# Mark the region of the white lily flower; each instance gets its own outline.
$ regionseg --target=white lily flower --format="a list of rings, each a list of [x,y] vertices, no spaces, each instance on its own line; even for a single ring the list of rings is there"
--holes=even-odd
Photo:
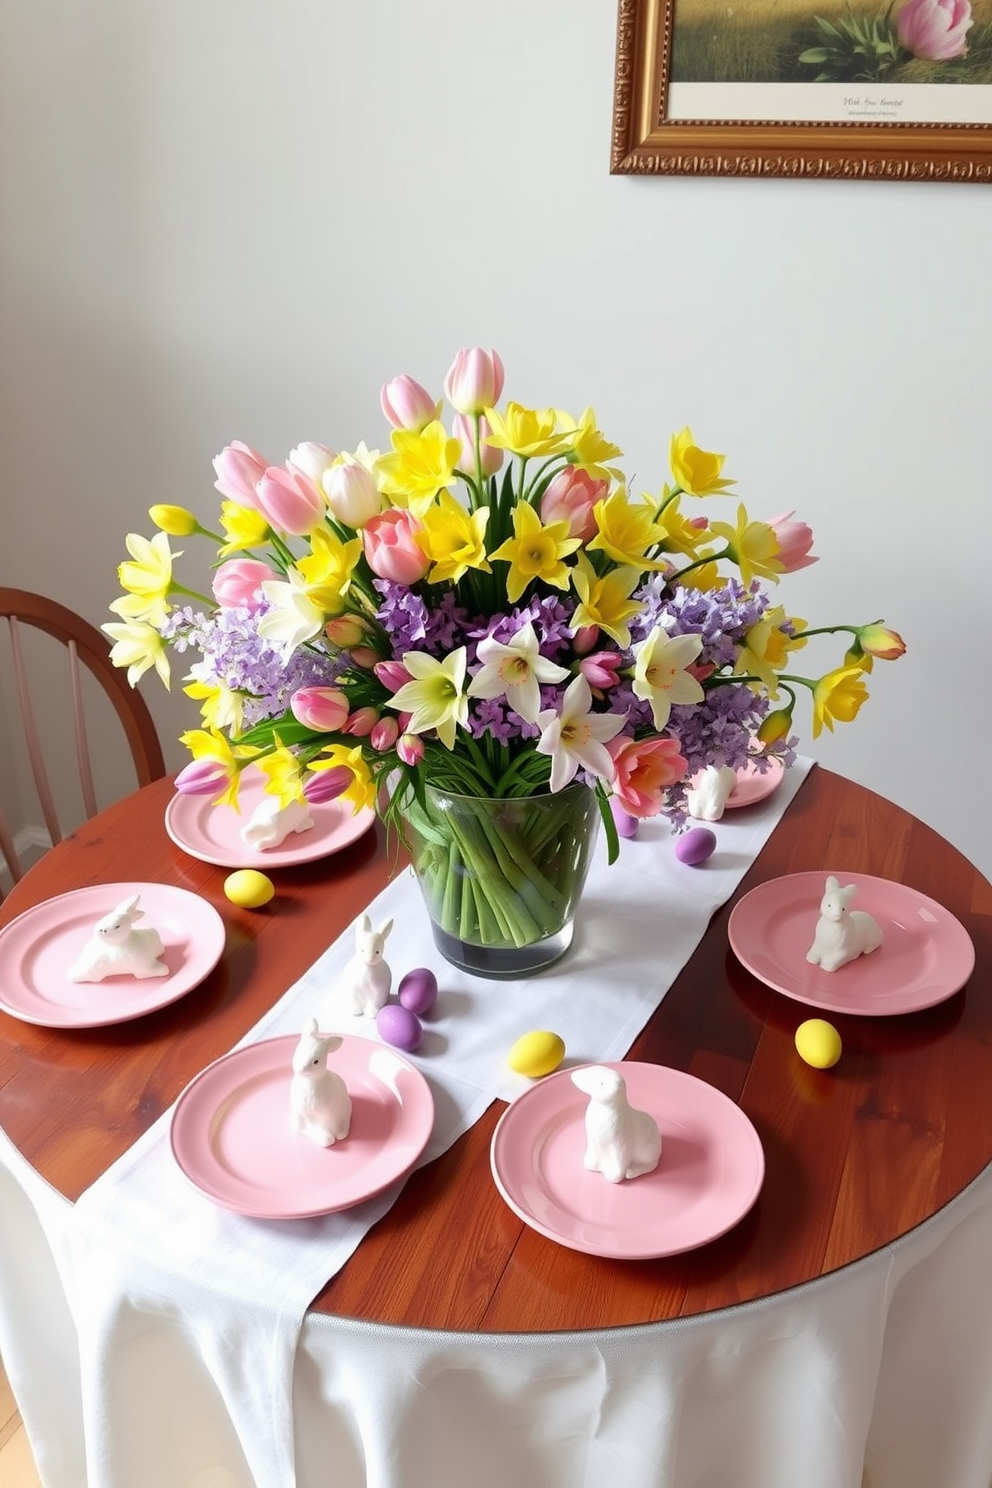
[[[536,722],[543,732],[535,747],[537,752],[550,756],[552,760],[550,787],[552,794],[560,791],[574,778],[580,766],[607,782],[614,780],[615,769],[612,757],[604,745],[622,731],[626,718],[610,713],[592,713],[591,708],[593,699],[589,684],[580,673],[569,686],[564,695],[560,715],[552,709],[539,712]]]
[[[673,704],[689,704],[701,702],[704,697],[703,687],[685,669],[697,659],[702,649],[702,637],[697,634],[670,637],[661,626],[655,626],[646,639],[634,647],[635,665],[633,688],[635,696],[651,705],[655,729],[660,731],[667,725]]]
[[[304,578],[297,570],[290,568],[287,573],[287,581],[275,580],[262,582],[261,589],[266,599],[273,608],[258,620],[258,633],[281,649],[283,660],[288,661],[298,646],[321,632],[325,617],[324,610],[310,599]]]
[[[535,723],[540,709],[540,683],[552,684],[565,680],[569,671],[540,655],[537,636],[532,623],[528,622],[505,645],[489,636],[478,643],[477,657],[485,664],[474,677],[468,689],[468,696],[488,699],[505,696],[510,708],[528,723]]]
[[[463,691],[466,669],[466,649],[463,645],[440,661],[424,652],[405,652],[401,661],[413,680],[402,685],[386,705],[412,714],[406,730],[416,735],[434,729],[439,739],[450,750],[454,749],[456,726],[466,726],[468,715],[468,695]]]
[[[167,689],[170,685],[170,664],[161,635],[155,628],[146,622],[130,620],[123,624],[105,623],[100,627],[114,643],[109,656],[114,665],[127,668],[127,676],[130,686],[135,687],[139,679],[149,667],[153,666]]]

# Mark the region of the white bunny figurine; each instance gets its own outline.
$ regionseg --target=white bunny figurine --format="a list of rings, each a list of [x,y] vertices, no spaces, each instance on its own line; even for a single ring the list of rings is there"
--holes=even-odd
[[[169,975],[169,966],[160,958],[164,952],[160,934],[153,928],[135,928],[134,922],[145,913],[138,907],[140,895],[135,895],[119,904],[114,910],[97,921],[89,940],[83,947],[68,975],[72,982],[99,982],[107,977],[126,975],[141,979]]]
[[[287,806],[281,807],[277,796],[266,793],[242,828],[240,834],[241,838],[247,845],[263,850],[279,846],[290,833],[301,833],[313,827],[313,822],[306,805],[296,800],[291,801]]]
[[[588,1171],[600,1172],[609,1182],[616,1183],[651,1172],[657,1167],[661,1155],[662,1141],[657,1124],[649,1114],[631,1106],[628,1101],[625,1082],[619,1072],[609,1066],[594,1066],[581,1067],[571,1073],[571,1079],[578,1088],[590,1097],[585,1114],[586,1147],[583,1164]]]
[[[292,1059],[293,1074],[290,1090],[290,1124],[292,1128],[325,1148],[349,1136],[353,1105],[346,1085],[341,1076],[327,1068],[327,1056],[342,1045],[342,1037],[334,1035],[320,1036],[316,1018],[310,1017],[304,1028]]]
[[[858,887],[852,883],[843,888],[836,877],[829,876],[826,881],[826,889],[820,904],[820,912],[813,943],[806,956],[806,961],[827,971],[834,971],[863,954],[871,953],[881,945],[884,935],[874,918],[866,912],[848,909],[849,903],[856,893]]]
[[[694,819],[713,822],[722,817],[727,801],[737,781],[737,772],[729,766],[715,766],[709,765],[695,778],[693,784],[686,792],[687,809]]]
[[[391,987],[391,971],[383,956],[384,944],[393,927],[393,919],[386,920],[377,931],[366,912],[355,922],[356,952],[347,963],[339,983],[339,990],[346,1011],[357,1016],[374,1017],[386,1005]]]

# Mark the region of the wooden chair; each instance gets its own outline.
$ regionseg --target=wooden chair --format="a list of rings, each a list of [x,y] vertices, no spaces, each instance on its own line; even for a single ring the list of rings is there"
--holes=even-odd
[[[66,648],[72,723],[82,805],[87,819],[99,811],[91,763],[90,742],[96,731],[89,732],[83,704],[84,666],[102,689],[122,725],[139,787],[165,776],[165,761],[152,717],[145,700],[127,684],[126,674],[111,663],[109,644],[104,635],[72,610],[42,595],[0,586],[0,617],[6,620],[9,633],[11,669],[27,754],[47,832],[53,845],[63,839],[63,832],[45,761],[52,758],[51,740],[43,750],[36,714],[42,687],[50,694],[65,691],[65,670],[51,666],[51,657],[45,657],[43,676],[41,663],[29,667],[25,644],[24,626],[42,632]],[[24,873],[0,806],[0,849],[14,883]]]

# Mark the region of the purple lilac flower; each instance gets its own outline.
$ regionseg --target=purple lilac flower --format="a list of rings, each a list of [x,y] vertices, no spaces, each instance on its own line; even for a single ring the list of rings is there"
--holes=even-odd
[[[204,659],[191,665],[189,676],[208,685],[219,684],[244,695],[244,727],[285,714],[292,693],[302,687],[314,685],[328,686],[337,680],[346,661],[313,647],[300,647],[287,661],[279,651],[257,634],[257,620],[264,611],[252,611],[245,607],[222,608],[209,616],[186,607],[170,612],[161,629],[162,637],[178,652],[198,650]]]
[[[508,613],[496,613],[480,623],[479,628],[468,632],[476,641],[489,637],[507,645],[512,637],[528,623],[533,625],[541,655],[556,662],[562,654],[570,649],[572,641],[570,626],[575,606],[574,602],[568,603],[555,597],[536,598]]]
[[[465,637],[481,624],[480,620],[470,618],[468,612],[459,605],[454,591],[446,592],[437,607],[429,608],[423,599],[407,587],[388,580],[376,579],[375,586],[384,599],[376,615],[392,644],[394,658],[399,659],[405,651],[418,650],[442,658],[457,646],[464,643]]]

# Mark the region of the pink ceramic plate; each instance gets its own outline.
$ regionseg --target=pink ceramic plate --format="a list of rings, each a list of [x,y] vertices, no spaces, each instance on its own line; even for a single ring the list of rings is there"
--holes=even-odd
[[[166,808],[165,819],[166,830],[174,843],[195,858],[220,867],[265,869],[308,862],[340,851],[363,835],[373,823],[376,814],[370,809],[353,815],[350,804],[334,801],[310,807],[314,825],[302,833],[292,833],[276,848],[259,850],[244,843],[239,834],[264,795],[264,777],[256,770],[248,768],[242,777],[239,795],[240,812],[229,806],[214,805],[208,797],[177,793]]]
[[[770,758],[767,763],[765,770],[761,771],[752,763],[748,762],[737,770],[737,781],[726,803],[727,808],[744,807],[758,802],[767,798],[777,789],[783,778],[785,767],[780,759]]]
[[[166,884],[125,882],[89,886],[60,895],[28,909],[0,930],[0,1008],[22,1021],[47,1027],[70,1028],[99,1027],[129,1020],[173,1002],[200,983],[215,966],[225,947],[225,927],[221,916],[210,903],[190,891]],[[112,977],[98,983],[74,983],[67,976],[97,921],[134,894],[140,895],[141,925],[156,928],[162,938],[169,975],[155,978]]]
[[[731,913],[727,930],[731,947],[744,966],[762,981],[783,994],[822,1010],[865,1015],[893,1015],[917,1011],[948,999],[966,983],[975,965],[975,949],[963,925],[939,903],[900,883],[860,874],[836,872],[842,884],[854,883],[859,887],[851,907],[869,912],[877,921],[885,937],[878,949],[829,973],[805,961],[814,938],[827,872],[798,873],[764,883],[742,898]]]
[[[295,1034],[242,1046],[212,1064],[195,1077],[179,1097],[171,1120],[171,1146],[179,1167],[196,1187],[222,1207],[256,1218],[304,1218],[347,1208],[375,1195],[409,1171],[423,1151],[433,1128],[434,1106],[429,1085],[421,1073],[399,1053],[375,1041],[347,1035],[328,1063],[345,1081],[354,1106],[349,1136],[326,1150],[290,1128],[289,1099]]]
[[[496,1184],[510,1208],[533,1229],[566,1247],[594,1255],[620,1259],[647,1259],[677,1254],[704,1245],[732,1228],[754,1204],[764,1177],[764,1155],[756,1130],[740,1108],[715,1088],[686,1073],[650,1063],[624,1062],[611,1065],[623,1074],[631,1104],[652,1114],[662,1134],[662,1156],[656,1171],[616,1185],[584,1168],[586,1096],[572,1083],[569,1070],[561,1070],[532,1087],[507,1107],[492,1136],[491,1164]]]

